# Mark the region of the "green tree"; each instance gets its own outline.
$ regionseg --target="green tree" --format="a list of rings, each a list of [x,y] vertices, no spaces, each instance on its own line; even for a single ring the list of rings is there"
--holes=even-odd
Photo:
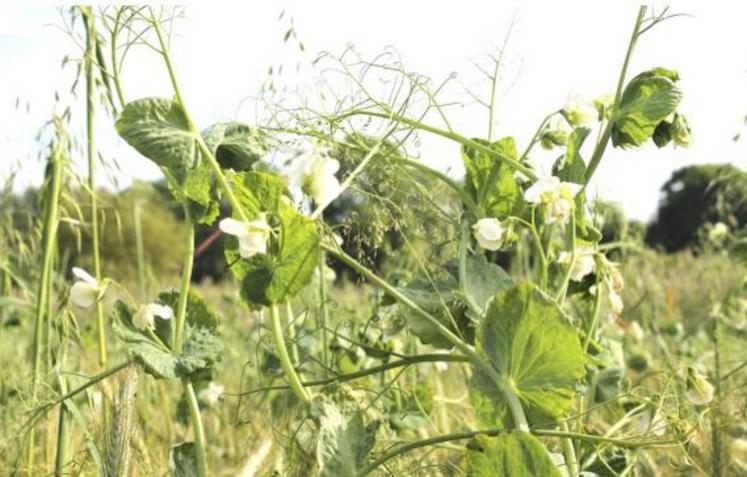
[[[656,218],[649,226],[646,235],[646,243],[671,253],[697,244],[699,230],[708,223],[724,222],[732,229],[742,227],[747,221],[747,174],[733,166],[728,164],[702,165],[685,167],[674,172],[672,176],[662,187],[662,197]]]

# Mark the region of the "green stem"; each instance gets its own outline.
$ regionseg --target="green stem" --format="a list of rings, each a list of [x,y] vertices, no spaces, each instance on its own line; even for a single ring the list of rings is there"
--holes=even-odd
[[[143,239],[141,213],[141,206],[138,195],[138,193],[133,187],[133,216],[137,265],[138,281],[141,298],[147,296],[146,266]]]
[[[296,334],[295,317],[293,312],[292,305],[289,300],[286,304],[286,316],[287,326],[290,334],[293,339],[291,339],[291,349],[290,351],[294,366],[297,367],[300,361],[300,357],[297,343],[295,339]]]
[[[385,463],[397,457],[410,451],[450,441],[471,439],[479,435],[496,436],[509,431],[505,429],[488,429],[486,430],[477,430],[454,433],[437,436],[397,446],[391,449],[369,464],[364,467],[357,473],[357,477],[362,477],[372,472]],[[531,433],[538,436],[555,437],[566,437],[594,443],[605,443],[624,448],[660,447],[680,444],[675,440],[639,440],[610,438],[596,435],[590,435],[550,430],[532,430]]]
[[[177,306],[175,324],[173,332],[172,343],[174,354],[181,354],[184,329],[186,318],[186,309],[188,300],[194,257],[194,226],[188,206],[183,207],[185,217],[186,235],[184,256],[184,260],[182,265],[179,295]]]
[[[41,274],[37,291],[33,343],[32,378],[32,396],[35,400],[38,395],[44,359],[44,354],[49,352],[48,344],[44,339],[45,330],[51,317],[50,313],[51,277],[54,260],[57,232],[59,224],[58,213],[62,181],[63,153],[59,144],[54,144],[48,163],[45,208],[45,218],[43,232],[43,251]],[[27,467],[29,475],[33,475],[35,465],[34,458],[35,430],[33,426],[29,431],[27,445]]]
[[[602,134],[594,150],[585,174],[583,187],[586,188],[589,183],[601,160],[611,135],[612,128],[615,122],[615,117],[618,111],[628,67],[634,49],[639,36],[641,27],[647,7],[642,5],[639,9],[638,15],[636,21],[619,77],[614,101],[611,107],[610,117]]]
[[[184,379],[184,384],[186,393],[186,397],[194,432],[194,438],[196,449],[198,469],[198,475],[201,477],[206,477],[208,474],[207,470],[206,449],[205,445],[206,441],[204,430],[201,419],[198,401],[194,389],[193,384],[188,379]]]
[[[584,352],[588,354],[589,345],[591,341],[598,323],[600,315],[601,309],[602,293],[601,286],[601,282],[597,280],[596,287],[596,293],[593,311],[592,312],[592,321],[584,339],[583,348]]]
[[[84,391],[88,388],[121,371],[134,362],[132,358],[122,363],[104,371],[90,378],[87,382],[58,398],[50,402],[45,404],[35,411],[27,420],[21,428],[22,430],[33,425],[46,414],[46,412],[58,405]]]
[[[470,362],[469,358],[458,354],[432,353],[409,356],[399,360],[390,362],[377,366],[360,370],[355,372],[313,381],[305,381],[301,383],[306,387],[317,386],[323,386],[335,383],[342,383],[381,373],[393,369],[414,364],[428,362]],[[289,386],[281,385],[283,386],[273,386],[258,388],[243,393],[240,395],[249,395],[267,391],[289,389]]]
[[[531,168],[513,159],[509,158],[486,146],[476,141],[467,138],[451,131],[443,130],[426,124],[416,120],[399,115],[395,113],[381,113],[373,111],[361,110],[352,110],[338,117],[343,118],[347,116],[360,115],[375,117],[397,121],[410,127],[428,132],[451,140],[483,153],[498,160],[521,172],[533,180],[537,180],[537,176]]]
[[[458,273],[460,290],[468,306],[478,317],[482,317],[484,312],[478,304],[472,299],[472,295],[468,292],[467,275],[467,264],[470,233],[468,224],[463,224],[462,227],[459,249],[459,262]]]
[[[96,61],[96,43],[95,20],[90,6],[80,7],[86,26],[86,46],[85,63],[86,85],[86,123],[87,145],[88,177],[88,184],[90,196],[92,252],[94,277],[100,284],[101,280],[101,270],[99,244],[98,206],[95,179],[96,148],[95,143],[95,90],[94,65]],[[95,303],[97,320],[98,344],[98,355],[100,367],[105,367],[107,358],[106,343],[106,332],[103,305],[98,298]]]
[[[318,327],[322,333],[322,358],[325,376],[329,368],[328,351],[328,343],[326,322],[327,320],[327,300],[326,283],[324,277],[326,262],[326,255],[323,249],[319,248],[319,263],[318,267],[319,279],[319,304]]]
[[[570,477],[577,477],[579,473],[579,467],[574,446],[573,441],[570,437],[563,437],[561,440],[568,473]],[[568,427],[567,422],[563,422],[563,428],[564,432],[568,432]]]
[[[355,270],[376,285],[382,288],[396,300],[411,310],[434,326],[444,338],[465,355],[478,367],[489,376],[504,396],[513,418],[514,424],[519,430],[525,431],[529,429],[526,417],[515,389],[507,380],[500,375],[490,363],[479,355],[472,346],[465,342],[440,322],[407,297],[400,292],[396,288],[348,255],[341,250],[325,245],[321,245],[325,250],[333,255],[338,259]]]
[[[307,404],[311,401],[311,397],[302,383],[293,366],[286,347],[280,315],[276,304],[272,304],[270,307],[272,325],[271,330],[272,337],[280,363],[289,384],[293,392],[303,403]]]
[[[68,474],[64,471],[68,458],[68,451],[69,431],[68,427],[69,421],[69,412],[66,406],[62,405],[59,411],[57,439],[57,449],[55,461],[55,477],[61,477]],[[58,377],[58,384],[61,393],[67,393],[67,382],[64,376],[60,374]]]

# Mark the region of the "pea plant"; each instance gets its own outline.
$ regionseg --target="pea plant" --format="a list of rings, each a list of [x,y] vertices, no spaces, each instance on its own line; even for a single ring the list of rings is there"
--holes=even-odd
[[[226,235],[224,255],[242,304],[262,321],[283,383],[274,387],[291,405],[283,475],[362,476],[371,474],[396,475],[408,455],[426,450],[456,449],[461,456],[452,472],[478,476],[632,475],[640,449],[660,447],[684,448],[694,428],[688,419],[666,424],[663,396],[634,396],[621,390],[619,347],[605,335],[603,324],[623,312],[623,275],[602,239],[587,190],[609,147],[624,149],[646,144],[688,146],[692,133],[678,107],[682,96],[676,71],[661,66],[632,75],[627,70],[637,44],[649,30],[670,16],[639,10],[616,86],[610,94],[593,101],[575,100],[548,115],[522,150],[511,136],[494,140],[492,98],[487,139],[455,132],[429,81],[389,64],[339,61],[334,71],[348,79],[355,93],[337,97],[332,112],[306,104],[298,108],[275,102],[271,119],[264,123],[227,122],[204,126],[194,123],[170,56],[164,21],[151,8],[122,7],[102,12],[100,19],[109,35],[109,69],[105,65],[106,51],[89,43],[90,65],[96,65],[106,79],[117,132],[126,143],[161,169],[188,228],[178,286],[143,300],[134,298],[113,278],[102,277],[97,252],[93,276],[79,268],[69,296],[74,309],[95,306],[102,317],[105,294],[118,297],[100,326],[99,355],[102,366],[107,362],[106,327],[130,358],[45,405],[34,419],[88,387],[126,369],[140,369],[152,377],[183,388],[179,409],[162,410],[187,414],[192,438],[170,449],[170,462],[174,475],[218,475],[208,460],[210,442],[197,395],[212,390],[228,329],[220,314],[191,286],[197,224],[212,226]],[[429,407],[425,394],[413,397],[397,389],[408,366],[430,362],[464,382],[474,427],[405,441],[396,432],[407,427],[407,413],[395,412],[387,427],[381,417],[385,399],[394,399],[394,409]],[[341,241],[328,214],[336,199],[364,195],[404,231],[417,229],[438,238],[426,260],[404,232],[404,248],[393,260],[406,272],[379,270]],[[335,263],[377,290],[373,299],[378,318],[347,334],[337,327],[342,311],[331,306],[327,264]],[[173,90],[172,98],[128,98],[122,86],[124,51],[144,43],[161,57]],[[434,135],[459,147],[466,175],[461,183],[426,165],[407,150],[423,135]],[[688,394],[697,408],[713,399],[712,385],[697,371],[689,368],[687,377],[673,383],[674,393]],[[365,355],[384,363],[329,375],[334,354]],[[364,81],[372,70],[398,77],[386,99],[379,99]],[[550,174],[539,171],[529,160],[539,147],[558,153]],[[107,475],[126,475],[127,462],[121,452],[100,462]],[[407,195],[396,197],[380,193],[388,181],[406,184]],[[358,393],[344,383],[374,377],[371,393]],[[310,144],[311,152],[282,162],[292,144]],[[595,414],[613,422],[601,430],[589,424]],[[293,305],[308,307],[305,320],[294,320]],[[436,112],[444,126],[425,122],[429,112]],[[662,423],[670,427],[667,438],[656,431]],[[591,145],[588,161],[582,157],[582,146]],[[316,345],[306,346],[301,336],[310,336]],[[93,131],[89,130],[90,158],[93,154]]]

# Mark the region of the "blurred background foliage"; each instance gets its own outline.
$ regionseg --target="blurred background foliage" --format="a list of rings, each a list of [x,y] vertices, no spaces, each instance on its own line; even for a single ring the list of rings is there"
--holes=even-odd
[[[429,200],[445,209],[455,206],[446,199],[452,195],[439,182],[428,177],[391,173],[402,169],[386,166],[397,151],[393,145],[387,145],[360,177],[353,192],[343,194],[325,210],[325,220],[342,239],[346,250],[377,270],[414,270],[419,267],[407,262],[419,256],[436,258],[453,245],[454,236],[435,235],[436,220],[432,215],[419,213]],[[747,222],[747,173],[727,164],[689,166],[675,171],[662,188],[658,212],[649,224],[628,219],[617,204],[599,200],[592,204],[592,211],[603,235],[602,243],[624,244],[647,247],[665,253],[699,253],[707,243],[707,231],[720,221],[732,231],[741,230]],[[181,209],[170,196],[163,181],[151,184],[139,183],[118,193],[99,191],[101,203],[102,249],[107,258],[103,263],[103,273],[122,281],[135,280],[138,275],[136,256],[136,218],[139,214],[147,278],[155,283],[178,275],[184,232]],[[83,207],[68,213],[60,231],[59,244],[60,255],[67,264],[90,268],[92,260],[87,251],[91,249],[87,226],[90,222],[90,211]],[[215,227],[199,226],[196,232],[197,255],[193,279],[219,281],[224,278],[227,265],[222,252],[222,236]],[[8,218],[21,236],[29,230],[40,210],[37,190],[29,189],[21,193],[5,195],[6,210],[25,211]],[[341,148],[335,152],[344,175],[355,168],[364,156],[355,148]],[[340,263],[329,262],[337,274],[355,281],[357,277]],[[69,202],[86,203],[87,190],[77,189]],[[409,240],[404,238],[405,227]]]

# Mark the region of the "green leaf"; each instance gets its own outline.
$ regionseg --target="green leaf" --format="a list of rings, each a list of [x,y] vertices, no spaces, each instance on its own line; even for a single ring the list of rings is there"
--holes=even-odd
[[[547,425],[556,422],[569,407],[575,383],[584,376],[585,358],[576,331],[563,317],[560,308],[530,283],[523,283],[498,293],[490,304],[487,314],[477,331],[476,349],[515,390],[531,425]],[[491,379],[478,369],[474,372],[471,390],[471,397],[479,419],[487,426],[509,426],[507,404]]]
[[[580,149],[590,132],[590,128],[577,128],[569,135],[565,154],[558,159],[553,166],[553,175],[557,176],[561,181],[583,184],[586,169],[586,165],[580,154]]]
[[[204,161],[197,166],[175,176],[178,181],[182,177],[181,184],[177,185],[188,201],[192,218],[203,224],[212,224],[218,216],[220,212],[220,203],[217,193],[212,172],[208,163]],[[179,191],[175,194],[171,193],[177,198]]]
[[[501,290],[510,287],[514,284],[513,279],[499,266],[488,261],[483,255],[467,258],[466,275],[465,298],[480,310],[481,314],[480,318],[486,311],[490,300]]]
[[[424,273],[418,275],[406,285],[397,288],[400,292],[448,328],[460,335],[469,343],[474,343],[474,325],[481,317],[471,316],[465,304],[467,300],[476,308],[483,311],[487,309],[487,304],[499,290],[510,286],[514,283],[504,270],[497,265],[489,262],[482,256],[468,257],[467,264],[465,295],[460,291],[458,264],[456,260],[450,261],[445,265],[430,272],[430,280]],[[405,307],[398,305],[400,313],[406,321],[410,331],[416,335],[423,344],[429,344],[440,349],[452,349],[452,343],[444,338],[435,326],[429,321]]]
[[[120,136],[141,154],[165,169],[171,194],[181,203],[186,201],[193,219],[201,223],[211,224],[215,219],[219,211],[219,201],[209,164],[201,159],[197,142],[199,138],[190,128],[186,116],[180,106],[174,101],[158,98],[147,98],[128,103],[117,120],[115,126]]]
[[[157,165],[171,169],[187,169],[199,162],[196,143],[196,136],[190,130],[186,115],[176,102],[160,98],[147,98],[130,102],[125,106],[115,124],[118,133],[124,140],[144,156],[154,161]]]
[[[463,145],[462,156],[466,172],[465,187],[477,204],[484,207],[486,215],[502,219],[510,215],[520,215],[524,205],[521,189],[514,178],[514,172],[511,167],[489,155]],[[507,137],[492,143],[479,139],[473,139],[477,142],[510,159],[517,160],[516,146],[513,137]]]
[[[158,343],[150,334],[135,327],[132,322],[133,313],[123,301],[117,301],[114,307],[112,325],[117,336],[125,345],[129,352],[145,367],[146,371],[158,378],[191,377],[211,368],[221,359],[222,343],[216,332],[217,321],[203,300],[196,295],[190,294],[186,312],[182,352],[177,356],[173,354],[170,340],[172,320],[155,319],[156,327],[155,334],[162,342]],[[176,310],[177,292],[161,294],[160,301]]]
[[[194,442],[186,442],[170,448],[169,455],[169,465],[171,472],[174,477],[195,477],[199,476],[199,468],[197,458],[197,450]]]
[[[345,417],[337,405],[325,398],[314,403],[314,412],[318,414],[319,420],[319,432],[317,438],[316,453],[320,477],[356,477],[358,469],[362,466],[375,443],[376,433],[378,429],[378,421],[364,426],[363,415],[360,410],[355,410],[350,417]]]
[[[290,299],[310,282],[318,262],[319,236],[314,221],[298,213],[284,194],[286,189],[284,180],[274,174],[255,172],[234,174],[233,179],[235,196],[252,220],[261,212],[266,213],[271,224],[277,232],[271,239],[268,253],[255,255],[243,261],[238,252],[238,241],[232,236],[226,242],[225,254],[234,274],[241,282],[241,295],[249,307],[255,309],[265,305],[284,302]]]
[[[267,150],[266,138],[260,130],[238,122],[226,122],[212,125],[206,130],[202,134],[206,144],[214,154],[218,162],[222,168],[237,171],[246,171],[266,154]]]
[[[619,147],[639,146],[654,136],[657,126],[675,111],[682,97],[682,93],[675,83],[679,77],[676,72],[661,68],[657,68],[638,75],[630,81],[624,90],[618,110],[613,119],[611,138],[614,146]],[[657,141],[664,141],[661,130]]]
[[[547,450],[537,438],[525,432],[515,431],[502,433],[495,437],[479,436],[469,443],[467,452],[468,468],[467,475],[473,477],[561,477],[559,470],[550,458]]]

